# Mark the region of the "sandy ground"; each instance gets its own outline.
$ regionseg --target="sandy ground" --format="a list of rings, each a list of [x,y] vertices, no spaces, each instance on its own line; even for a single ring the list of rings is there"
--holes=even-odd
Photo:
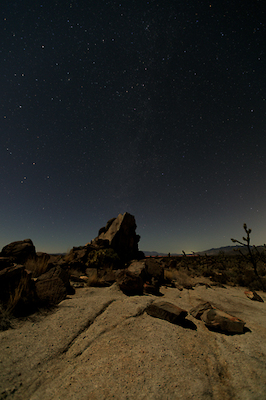
[[[180,399],[259,400],[266,399],[266,295],[258,291],[265,303],[253,302],[244,295],[244,288],[208,288],[200,285],[193,290],[162,288],[163,297],[147,296],[126,297],[114,284],[111,288],[88,288],[78,289],[76,294],[60,303],[54,311],[47,314],[36,314],[25,321],[21,321],[16,328],[0,333],[0,399],[46,400],[95,399]],[[209,301],[215,306],[245,321],[246,327],[244,334],[227,335],[209,330],[204,323],[188,315],[186,323],[181,326],[148,315],[144,309],[152,302],[158,302],[162,300],[168,301],[188,311],[202,301]]]

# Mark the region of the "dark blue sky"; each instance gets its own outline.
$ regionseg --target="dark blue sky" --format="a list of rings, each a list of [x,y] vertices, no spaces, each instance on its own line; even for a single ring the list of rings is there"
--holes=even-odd
[[[99,228],[118,213],[128,211],[136,217],[141,249],[167,252],[198,251],[230,244],[230,237],[242,238],[244,221],[253,229],[252,237],[255,244],[266,243],[266,187],[265,70],[266,31],[263,1],[135,1],[19,1],[5,1],[1,9],[0,90],[0,174],[1,186],[0,209],[1,223],[0,248],[12,241],[31,238],[38,251],[64,252],[74,246],[83,245],[96,236]]]

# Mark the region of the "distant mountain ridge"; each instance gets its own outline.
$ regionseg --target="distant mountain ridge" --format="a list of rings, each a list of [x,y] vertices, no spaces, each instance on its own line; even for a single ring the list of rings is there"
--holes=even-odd
[[[245,251],[245,249],[243,246],[237,245],[239,246],[225,246],[218,248],[212,248],[204,251],[198,252],[196,252],[196,254],[203,255],[217,255],[221,253],[223,253],[227,255],[236,255],[238,250],[242,250]]]
[[[238,254],[238,250],[240,250],[245,253],[248,250],[243,246],[237,245],[239,246],[225,246],[217,248],[212,248],[204,251],[192,253],[195,255],[218,255],[222,253],[226,255],[234,255]],[[159,253],[155,251],[143,251],[146,257],[166,256],[170,253]],[[256,246],[256,248],[259,252],[264,251],[266,251],[265,247],[262,245],[258,245],[260,246]],[[182,256],[182,254],[172,253],[169,254],[172,256]],[[187,253],[187,255],[191,255],[191,253]]]
[[[223,253],[226,255],[233,255],[238,254],[238,250],[240,250],[244,253],[247,252],[247,248],[239,245],[240,246],[227,246],[218,248],[214,248],[204,251],[195,253],[201,255],[217,255],[221,253]],[[264,246],[262,245],[256,246],[256,248],[259,252],[265,251],[266,250]]]
[[[167,256],[170,254],[168,253],[159,253],[155,251],[143,251],[143,253],[144,253],[146,257],[152,257],[163,256]],[[169,255],[174,256],[179,256],[183,254],[172,253]]]

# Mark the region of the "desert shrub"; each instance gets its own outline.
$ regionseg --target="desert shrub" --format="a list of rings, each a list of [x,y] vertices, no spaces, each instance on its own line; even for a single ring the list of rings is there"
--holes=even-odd
[[[252,290],[261,290],[262,287],[266,287],[266,246],[264,252],[258,252],[256,248],[251,249],[256,257],[256,268],[258,275],[256,275],[252,264],[249,258],[245,257],[237,252],[234,254],[227,254],[221,253],[217,255],[199,255],[195,254],[192,256],[186,255],[173,257],[165,263],[165,271],[164,276],[167,283],[179,280],[181,287],[182,283],[182,275],[185,271],[190,280],[193,277],[202,277],[211,278],[212,281],[235,286],[236,285],[246,287]],[[178,275],[179,271],[183,272],[179,275]]]
[[[113,249],[109,248],[108,249],[104,249],[96,250],[91,251],[88,256],[88,260],[85,265],[91,268],[104,269],[110,268],[114,269],[118,269],[121,265],[121,261],[119,257]]]
[[[216,261],[216,267],[220,270],[226,270],[228,265],[228,262],[226,257],[223,251],[220,251],[218,255],[215,257]]]
[[[24,265],[26,269],[32,272],[32,277],[38,277],[48,271],[49,260],[47,258],[43,257],[37,257],[35,258],[28,258]]]
[[[28,277],[22,277],[19,282],[18,286],[15,288],[14,292],[10,293],[10,296],[7,304],[6,309],[12,313],[13,312],[14,312],[20,302],[22,302],[23,298],[25,295],[25,293],[28,289]]]
[[[193,279],[191,275],[185,268],[182,268],[178,270],[174,269],[165,269],[164,272],[164,278],[166,282],[174,282],[176,286],[189,287],[193,286]]]
[[[216,266],[215,260],[211,256],[203,255],[205,256],[198,255],[197,256],[191,257],[191,264],[189,267],[190,270],[194,271],[194,272],[197,276],[201,276],[208,277],[212,276],[214,270]]]
[[[8,329],[12,327],[12,314],[9,310],[4,307],[4,305],[0,304],[0,331],[3,331]]]
[[[74,278],[76,277],[77,278],[82,275],[84,275],[84,272],[80,269],[75,268],[72,266],[71,266],[67,269],[69,274],[70,278],[74,277]]]
[[[105,286],[105,282],[103,277],[99,277],[98,275],[98,271],[97,270],[93,270],[93,272],[89,275],[87,280],[86,281],[86,285],[90,287],[100,287]]]
[[[0,304],[0,330],[4,330],[8,329],[12,326],[11,322],[15,315],[17,317],[22,315],[26,315],[33,310],[33,305],[31,302],[32,299],[29,298],[29,277],[25,275],[26,276],[22,276],[16,287],[10,292],[8,300],[5,302]]]
[[[9,298],[6,304],[6,309],[11,313],[16,316],[20,316],[27,315],[36,310],[36,306],[35,302],[36,300],[36,296],[32,281],[27,275],[23,275],[18,284],[12,292],[10,292]]]
[[[172,282],[176,277],[178,272],[177,270],[169,269],[165,269],[164,272],[164,278],[166,282]]]

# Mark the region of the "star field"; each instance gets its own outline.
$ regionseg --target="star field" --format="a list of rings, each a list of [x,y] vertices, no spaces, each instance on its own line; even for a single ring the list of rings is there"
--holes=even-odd
[[[32,238],[37,251],[64,252],[74,246],[83,245],[96,236],[99,228],[118,213],[128,211],[135,216],[141,239],[139,249],[163,252],[199,251],[230,244],[230,237],[241,237],[243,222],[253,229],[252,238],[255,244],[266,243],[266,188],[265,70],[265,14],[262,1],[241,0],[216,2],[200,1],[91,1],[54,2],[30,1],[5,1],[1,8],[0,67],[0,180],[1,184],[0,211],[1,219],[0,248],[12,241]]]

